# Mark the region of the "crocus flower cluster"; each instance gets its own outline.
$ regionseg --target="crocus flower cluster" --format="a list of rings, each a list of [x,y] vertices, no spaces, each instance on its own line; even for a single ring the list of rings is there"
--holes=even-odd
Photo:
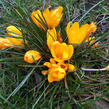
[[[34,23],[40,28],[47,33],[46,40],[47,38],[47,45],[51,55],[47,61],[46,63],[45,61],[43,65],[49,69],[47,70],[42,71],[43,76],[44,75],[48,75],[48,80],[50,83],[55,81],[59,81],[63,79],[68,73],[66,72],[72,72],[76,70],[76,68],[70,61],[74,53],[74,48],[79,47],[81,43],[88,42],[90,42],[85,45],[91,44],[95,41],[95,37],[91,37],[91,33],[94,33],[96,30],[97,29],[95,21],[90,24],[85,24],[80,27],[78,22],[71,23],[71,21],[69,22],[68,23],[66,27],[66,32],[68,40],[68,43],[63,42],[60,32],[60,31],[57,32],[55,28],[59,25],[60,22],[63,15],[62,12],[64,7],[60,6],[52,10],[50,10],[47,8],[42,12],[39,10],[33,11],[31,15],[31,17]],[[0,45],[1,49],[5,49],[12,46],[19,46],[23,47],[24,45],[24,41],[23,39],[19,39],[7,36],[6,38],[1,38],[0,41]],[[24,58],[25,61],[31,64],[38,60],[42,57],[41,53],[36,50],[30,50],[25,53]],[[19,37],[22,37],[22,33],[14,26],[10,26],[6,28],[8,35]],[[99,46],[96,44],[92,46],[95,47]],[[74,45],[77,44],[76,46]],[[27,41],[26,42],[27,44]],[[3,44],[4,43],[6,44]]]
[[[50,62],[45,62],[44,64],[47,68],[48,66],[48,70],[44,71],[42,71],[42,74],[47,75],[48,73],[48,81],[51,82],[55,81],[59,81],[65,77],[67,73],[65,72],[69,71],[73,71],[77,68],[75,66],[69,63],[71,61],[69,61],[73,55],[74,51],[74,46],[71,45],[74,44],[80,44],[86,41],[92,40],[90,42],[90,44],[94,42],[95,39],[90,37],[91,33],[96,31],[96,27],[97,28],[94,22],[93,22],[90,24],[86,24],[80,27],[78,22],[74,22],[72,25],[71,22],[69,22],[66,28],[66,31],[68,40],[68,44],[67,44],[64,42],[62,42],[62,39],[60,35],[60,32],[57,33],[55,28],[57,27],[62,17],[62,11],[63,9],[60,5],[59,7],[55,9],[50,11],[48,8],[43,11],[45,12],[42,13],[38,10],[33,12],[31,16],[34,23],[39,27],[45,31],[46,30],[45,25],[48,27],[47,34],[47,44],[49,49],[52,56],[52,58],[50,58]]]

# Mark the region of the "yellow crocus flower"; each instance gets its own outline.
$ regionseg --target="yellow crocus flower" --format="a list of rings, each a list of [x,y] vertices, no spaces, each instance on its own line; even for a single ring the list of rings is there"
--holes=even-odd
[[[59,41],[61,44],[62,40],[62,39],[60,35],[60,31],[59,30],[58,35],[55,28],[51,29],[48,29],[47,32],[47,44],[49,49],[51,49],[51,47],[54,41]]]
[[[73,71],[77,68],[73,65],[71,64],[66,63],[68,64],[63,63],[65,62],[57,63],[56,62],[52,57],[50,60],[50,62],[45,62],[44,65],[45,66],[49,68],[48,70],[42,71],[43,76],[44,75],[47,75],[48,73],[48,80],[50,83],[55,81],[59,81],[63,79],[66,75],[66,71]]]
[[[59,43],[58,41],[54,41],[56,42],[53,42],[52,46],[50,50],[51,50],[51,53],[54,59],[58,62],[62,62],[66,60],[69,60],[72,56],[74,52],[74,49],[72,45],[68,45],[65,43]]]
[[[77,22],[76,22],[71,25],[71,22],[69,22],[66,28],[67,35],[68,39],[68,42],[71,44],[80,44],[87,40],[90,36],[91,34],[91,32],[95,32],[96,31],[96,27],[95,23],[92,22],[91,24],[84,24],[83,26],[79,27],[79,23]]]
[[[66,75],[66,73],[64,69],[60,67],[53,67],[49,70],[48,79],[48,80],[50,83],[55,81],[59,81],[63,79]]]
[[[37,10],[33,12],[32,13],[31,17],[33,21],[36,25],[44,30],[46,30],[44,26],[45,25],[50,29],[57,27],[62,17],[62,15],[63,7],[60,6],[58,7],[57,8],[50,11],[48,8],[45,9],[43,13],[42,14],[40,10]]]
[[[17,37],[21,37],[22,38],[22,34],[16,27],[11,25],[12,26],[8,26],[6,29],[9,36],[10,35]],[[24,41],[25,40],[21,39],[9,37],[5,37],[15,46],[19,46],[23,47],[24,45]]]
[[[29,63],[34,63],[34,61],[38,61],[41,57],[41,55],[38,51],[34,50],[30,50],[26,52],[24,56],[24,61],[28,62]]]
[[[0,37],[0,49],[2,50],[13,46],[13,45],[8,39]]]
[[[47,44],[49,49],[50,49],[53,43],[53,42],[57,40],[57,34],[55,28],[51,29],[50,28],[47,32]]]

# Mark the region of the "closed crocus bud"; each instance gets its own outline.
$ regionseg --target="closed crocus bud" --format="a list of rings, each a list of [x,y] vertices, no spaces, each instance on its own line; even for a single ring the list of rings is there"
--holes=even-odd
[[[8,26],[6,29],[6,30],[8,34],[9,35],[14,36],[19,38],[5,37],[15,46],[19,46],[23,47],[24,45],[24,41],[22,35],[23,34],[19,31],[20,30],[15,27],[16,26],[10,25],[12,26]],[[26,41],[25,41],[26,43],[28,42]]]
[[[38,61],[41,57],[41,55],[38,51],[34,50],[30,50],[26,52],[24,56],[24,61],[28,62],[29,63],[34,63],[34,61]]]

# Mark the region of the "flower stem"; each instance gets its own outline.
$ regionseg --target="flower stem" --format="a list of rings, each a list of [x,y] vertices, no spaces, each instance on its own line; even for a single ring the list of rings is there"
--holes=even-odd
[[[106,68],[97,69],[93,69],[83,68],[82,66],[81,70],[86,71],[106,71]]]

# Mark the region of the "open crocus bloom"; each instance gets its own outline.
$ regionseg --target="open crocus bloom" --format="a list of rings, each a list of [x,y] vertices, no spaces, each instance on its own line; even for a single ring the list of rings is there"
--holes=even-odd
[[[24,40],[23,39],[17,39],[20,38],[21,37],[22,38],[22,33],[14,26],[9,26],[6,28],[8,35],[9,35],[13,36],[18,37],[18,38],[6,37],[6,39],[7,39],[15,46],[19,46],[23,47],[24,45]]]
[[[87,40],[90,36],[92,32],[95,32],[97,27],[96,27],[95,23],[92,22],[91,24],[86,24],[80,27],[79,28],[79,24],[80,23],[76,22],[71,25],[71,22],[69,22],[66,28],[67,35],[69,43],[72,44],[80,44]]]
[[[58,81],[62,80],[66,75],[66,73],[64,69],[60,67],[54,67],[49,70],[48,80],[49,82]]]
[[[62,14],[63,8],[61,6],[57,7],[57,8],[50,11],[47,7],[42,14],[40,11],[41,10],[39,10],[32,12],[32,15],[31,16],[33,21],[36,25],[44,30],[45,30],[45,26],[44,28],[45,25],[50,29],[57,27],[62,17]]]
[[[59,81],[63,79],[66,75],[66,71],[74,71],[76,69],[74,65],[70,64],[67,63],[66,65],[63,61],[63,63],[56,63],[56,61],[52,58],[51,57],[50,62],[45,62],[44,65],[50,69],[43,71],[42,72],[43,75],[47,75],[48,73],[48,80],[50,83],[55,81]]]
[[[53,42],[52,46],[50,50],[51,50],[51,53],[55,61],[60,62],[62,62],[66,60],[69,60],[72,56],[74,52],[74,49],[72,45],[68,45],[65,43],[59,43],[58,41],[54,41],[56,42]]]
[[[45,66],[49,68],[48,70],[42,71],[43,76],[44,75],[48,74],[48,80],[50,83],[55,81],[59,81],[63,79],[66,75],[66,73],[64,69],[63,68],[62,69],[60,65],[56,64],[56,61],[52,58],[51,57],[50,62],[45,62],[44,65]]]
[[[0,49],[2,50],[13,46],[13,45],[8,39],[4,38],[1,38],[0,36]]]

